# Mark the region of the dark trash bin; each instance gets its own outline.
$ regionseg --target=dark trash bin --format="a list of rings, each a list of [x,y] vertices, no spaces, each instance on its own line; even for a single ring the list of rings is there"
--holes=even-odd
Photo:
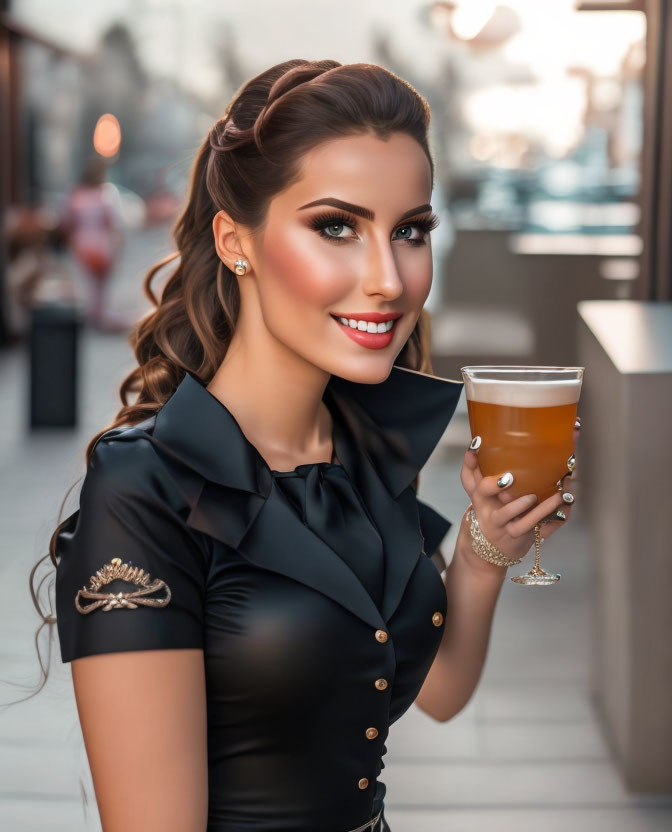
[[[78,415],[78,341],[82,322],[80,309],[73,304],[48,303],[34,306],[31,312],[30,331],[30,427],[76,427]]]

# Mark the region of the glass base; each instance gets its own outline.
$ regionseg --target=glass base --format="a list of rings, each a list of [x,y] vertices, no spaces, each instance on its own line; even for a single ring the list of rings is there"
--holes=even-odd
[[[511,580],[517,583],[525,585],[532,585],[545,586],[553,584],[559,581],[561,577],[561,573],[547,573],[542,569],[533,567],[530,572],[517,576],[512,576]]]

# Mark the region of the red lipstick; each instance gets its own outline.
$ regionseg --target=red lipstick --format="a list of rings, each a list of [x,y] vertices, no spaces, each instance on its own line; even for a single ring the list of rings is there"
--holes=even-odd
[[[401,317],[403,313],[390,313],[364,312],[339,315],[331,313],[338,326],[353,340],[362,346],[372,349],[380,349],[389,345],[393,338],[397,320]],[[391,320],[394,321],[390,330],[383,332],[369,332],[341,323],[338,317],[372,322],[377,324]]]

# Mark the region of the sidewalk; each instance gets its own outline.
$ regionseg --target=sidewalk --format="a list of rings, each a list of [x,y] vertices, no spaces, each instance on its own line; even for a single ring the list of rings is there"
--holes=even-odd
[[[591,651],[591,570],[587,530],[581,518],[580,480],[573,488],[578,503],[570,524],[543,546],[542,565],[563,575],[554,587],[534,588],[505,583],[498,603],[486,666],[475,694],[463,712],[447,724],[436,723],[414,706],[391,728],[382,779],[387,785],[386,815],[394,832],[538,832],[661,832],[672,828],[672,798],[639,798],[626,794],[599,728],[588,686]],[[82,423],[76,431],[45,431],[31,437],[25,427],[27,402],[27,354],[18,347],[0,355],[0,455],[3,550],[0,562],[0,702],[20,698],[37,683],[40,674],[32,638],[39,623],[28,592],[28,571],[46,551],[64,493],[84,471],[84,448],[91,436],[110,421],[116,411],[118,386],[135,361],[124,337],[85,332],[81,343]],[[35,698],[0,712],[0,828],[9,832],[88,832],[101,829],[93,804],[85,818],[81,787],[94,798],[74,702],[69,666],[62,666],[54,637],[50,682]],[[470,437],[462,408],[422,475],[421,496],[457,523],[468,503],[458,477],[463,454]],[[77,506],[78,484],[64,509],[68,513]],[[454,528],[443,546],[448,559],[454,547]],[[39,575],[54,574],[49,560]],[[531,566],[531,556],[520,566]]]

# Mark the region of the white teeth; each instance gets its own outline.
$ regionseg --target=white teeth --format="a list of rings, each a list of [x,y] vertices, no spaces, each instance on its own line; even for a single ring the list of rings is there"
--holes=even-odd
[[[392,327],[394,323],[394,320],[378,323],[354,319],[349,319],[339,316],[337,319],[344,325],[348,326],[351,328],[374,333],[381,333],[389,331]]]

